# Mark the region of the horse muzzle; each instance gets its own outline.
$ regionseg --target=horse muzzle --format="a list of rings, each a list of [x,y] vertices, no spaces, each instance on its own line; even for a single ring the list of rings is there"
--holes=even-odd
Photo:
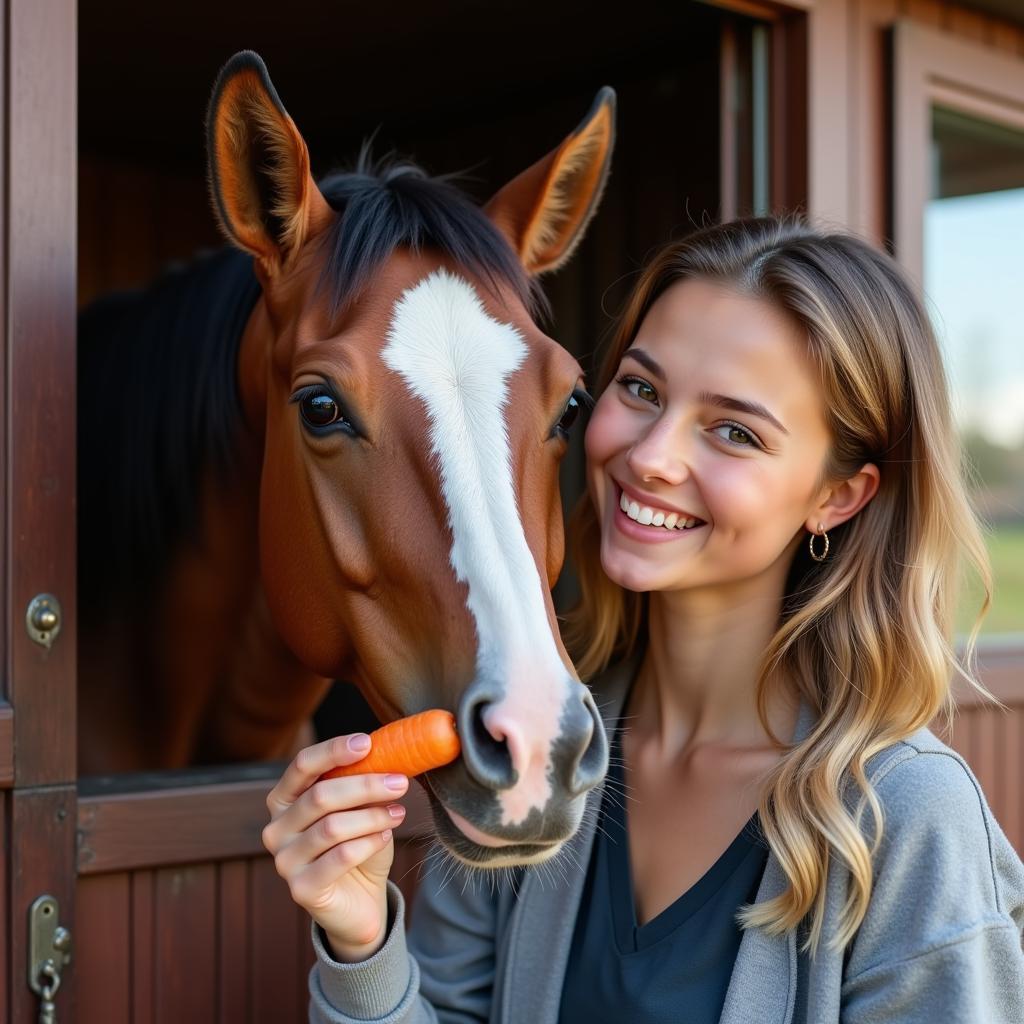
[[[590,691],[576,679],[566,678],[542,695],[508,696],[487,682],[475,682],[463,693],[457,713],[463,755],[456,762],[428,774],[427,781],[440,841],[460,860],[483,867],[536,863],[554,855],[579,827],[588,792],[604,778],[608,764],[608,744],[602,721]]]

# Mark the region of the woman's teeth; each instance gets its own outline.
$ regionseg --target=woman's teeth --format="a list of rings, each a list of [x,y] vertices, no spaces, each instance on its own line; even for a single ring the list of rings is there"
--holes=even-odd
[[[620,497],[620,507],[627,516],[641,525],[659,527],[670,530],[683,530],[692,528],[698,525],[702,525],[703,521],[696,518],[681,517],[677,513],[658,510],[645,506],[640,506],[637,502],[629,500],[623,491]]]

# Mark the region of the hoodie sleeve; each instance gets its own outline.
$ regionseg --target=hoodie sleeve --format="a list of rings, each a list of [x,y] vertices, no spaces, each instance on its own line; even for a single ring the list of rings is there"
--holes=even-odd
[[[994,819],[977,782],[964,761],[949,750],[910,748],[915,753],[897,763],[876,785],[884,813],[883,840],[875,859],[873,889],[869,908],[850,950],[843,988],[841,1021],[845,1024],[933,1024],[939,1021],[983,1021],[987,1024],[1020,1024],[1024,1019],[1024,867]]]
[[[467,886],[464,892],[459,884],[443,885],[436,871],[427,873],[417,891],[412,924],[406,933],[404,897],[392,881],[388,883],[389,931],[383,946],[372,957],[358,964],[341,964],[332,958],[317,927],[313,925],[313,944],[318,959],[310,973],[310,1023],[318,1024],[482,1024],[489,1019],[495,972],[496,897],[486,885]]]

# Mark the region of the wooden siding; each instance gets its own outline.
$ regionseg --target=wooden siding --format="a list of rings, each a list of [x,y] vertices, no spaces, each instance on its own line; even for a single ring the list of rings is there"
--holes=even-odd
[[[6,788],[12,785],[14,780],[14,739],[13,708],[5,702],[0,701],[0,788]]]
[[[76,971],[78,979],[77,1020],[116,1024],[234,1024],[247,1021],[256,1024],[305,1019],[306,975],[313,961],[308,919],[293,903],[267,856],[83,877],[77,887]]]
[[[958,709],[951,734],[945,734],[937,722],[935,731],[970,764],[1000,825],[1019,854],[1024,858],[1024,669],[1024,642],[986,647],[979,656],[978,673],[980,680],[1004,707],[995,706],[958,681],[954,688]]]
[[[75,938],[76,1020],[109,1024],[273,1024],[306,1019],[307,975],[313,961],[309,917],[294,904],[259,836],[267,820],[265,795],[273,781],[268,778],[215,785],[177,786],[162,792],[85,795],[79,802],[79,873]],[[391,876],[410,900],[428,850],[416,837],[426,829],[429,813],[423,792],[415,786],[406,801],[410,813],[396,833],[396,857]],[[228,828],[210,829],[210,814],[228,821]]]

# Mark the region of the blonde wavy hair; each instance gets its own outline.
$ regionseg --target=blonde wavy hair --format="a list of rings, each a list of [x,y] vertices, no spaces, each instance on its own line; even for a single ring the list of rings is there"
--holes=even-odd
[[[989,697],[973,674],[975,639],[990,602],[991,578],[985,543],[965,490],[962,449],[956,437],[941,354],[924,307],[895,260],[854,235],[816,229],[800,215],[744,219],[704,228],[662,249],[644,269],[629,299],[599,373],[596,391],[605,390],[651,305],[672,284],[690,277],[720,282],[786,310],[800,324],[821,383],[832,444],[821,481],[849,479],[868,461],[878,466],[882,480],[875,498],[848,522],[832,531],[828,561],[815,564],[801,544],[790,571],[778,627],[764,654],[757,693],[761,724],[772,735],[766,713],[775,687],[794,686],[819,716],[813,731],[796,746],[777,740],[785,754],[769,777],[759,808],[762,828],[789,881],[785,892],[764,904],[742,907],[739,922],[775,934],[805,926],[803,949],[816,954],[822,935],[828,869],[833,856],[848,868],[852,881],[833,948],[842,948],[852,939],[866,912],[872,888],[872,857],[883,836],[882,809],[864,770],[869,757],[941,716],[951,725],[954,708],[951,685],[955,673]],[[590,678],[615,660],[636,653],[645,640],[646,596],[622,589],[606,577],[600,563],[600,526],[586,494],[573,514],[569,535],[582,596],[564,618],[562,635],[582,677]],[[973,568],[985,592],[982,606],[961,658],[953,645],[953,616],[963,568]]]

